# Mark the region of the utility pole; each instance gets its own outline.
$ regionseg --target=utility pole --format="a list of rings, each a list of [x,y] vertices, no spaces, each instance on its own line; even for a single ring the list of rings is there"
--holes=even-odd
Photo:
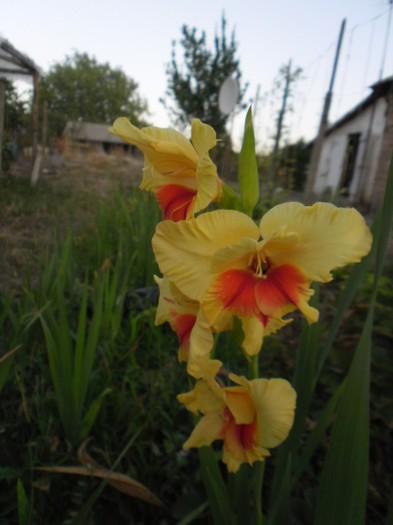
[[[326,93],[318,132],[311,155],[310,166],[305,188],[305,200],[308,200],[312,194],[322,147],[324,136],[327,128],[329,111],[330,109],[336,72],[346,23],[346,19],[343,19],[340,30],[332,72],[329,88],[327,93]]]

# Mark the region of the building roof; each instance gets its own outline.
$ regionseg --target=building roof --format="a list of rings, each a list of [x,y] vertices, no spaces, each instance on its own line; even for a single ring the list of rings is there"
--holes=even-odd
[[[64,135],[72,137],[73,139],[91,142],[102,143],[124,144],[124,141],[117,136],[110,133],[108,129],[112,124],[106,124],[83,122],[67,122],[64,131]]]
[[[385,79],[378,82],[370,86],[372,93],[357,105],[351,110],[345,114],[338,120],[328,127],[325,135],[328,135],[335,130],[339,128],[357,116],[377,100],[388,93],[393,91],[393,75]]]
[[[4,38],[0,37],[0,77],[5,77],[11,79],[25,78],[27,75],[42,74],[42,70],[26,55],[16,49],[9,41]]]

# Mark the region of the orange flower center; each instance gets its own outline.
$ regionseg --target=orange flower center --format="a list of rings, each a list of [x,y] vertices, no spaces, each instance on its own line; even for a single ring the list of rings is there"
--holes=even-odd
[[[187,352],[188,352],[191,333],[196,321],[196,316],[192,315],[182,315],[171,312],[171,324],[172,328],[175,332],[178,338],[181,348]]]
[[[213,288],[213,292],[224,309],[240,317],[258,317],[266,327],[269,317],[280,317],[292,310],[298,305],[301,296],[309,286],[306,279],[298,269],[290,265],[283,265],[275,268],[271,266],[270,261],[259,254],[252,254],[247,270],[229,270],[221,274],[217,279]]]
[[[165,220],[181,221],[186,219],[190,208],[194,201],[197,192],[183,186],[174,184],[170,184],[161,187],[156,191],[155,195],[163,214]]]
[[[257,434],[257,426],[255,421],[249,424],[236,424],[234,417],[228,407],[226,407],[223,412],[224,422],[223,426],[219,435],[219,439],[224,439],[224,446],[238,457],[243,455],[243,451],[248,450],[252,450],[255,446]]]

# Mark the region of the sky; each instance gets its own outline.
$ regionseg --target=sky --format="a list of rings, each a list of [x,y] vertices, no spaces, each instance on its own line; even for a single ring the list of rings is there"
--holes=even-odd
[[[277,111],[282,99],[282,92],[274,88],[274,82],[281,66],[291,61],[292,66],[303,70],[300,79],[294,84],[290,103],[292,110],[286,115],[284,141],[292,142],[301,138],[311,140],[317,131],[324,98],[329,84],[341,22],[346,18],[346,27],[336,77],[329,121],[333,122],[352,108],[371,92],[369,86],[378,81],[382,72],[383,79],[393,74],[393,19],[388,33],[389,0],[331,0],[327,2],[312,0],[174,0],[165,2],[158,0],[141,1],[129,0],[67,0],[60,2],[49,0],[19,0],[4,3],[1,8],[0,35],[10,41],[13,46],[30,57],[46,73],[55,62],[60,62],[75,51],[87,53],[101,63],[108,63],[113,67],[119,67],[138,83],[140,95],[147,100],[150,113],[147,120],[153,125],[163,127],[172,126],[166,111],[159,100],[165,93],[167,86],[166,66],[171,57],[172,41],[180,39],[182,24],[206,32],[208,43],[212,45],[215,33],[220,31],[221,15],[226,14],[228,33],[234,29],[243,80],[249,84],[245,101],[253,103],[255,135],[258,149],[264,151],[272,147]],[[245,111],[234,116],[229,125],[235,146],[240,147]],[[178,44],[178,58],[181,63],[181,48]]]

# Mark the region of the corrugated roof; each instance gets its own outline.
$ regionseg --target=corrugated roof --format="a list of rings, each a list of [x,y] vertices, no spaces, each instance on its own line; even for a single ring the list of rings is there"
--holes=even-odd
[[[117,144],[124,144],[124,141],[115,135],[111,134],[108,129],[112,124],[106,124],[83,122],[67,122],[63,133],[77,140],[84,140],[84,141],[101,143],[106,142]]]
[[[325,134],[325,135],[329,135],[333,131],[342,126],[349,121],[355,117],[364,110],[376,100],[390,92],[393,88],[393,76],[390,76],[370,86],[373,92],[365,98],[361,102],[335,122],[329,126]]]
[[[0,77],[5,77],[11,79],[17,79],[24,78],[28,75],[32,75],[35,73],[42,74],[42,70],[25,54],[17,50],[9,41],[4,38],[0,37]]]

